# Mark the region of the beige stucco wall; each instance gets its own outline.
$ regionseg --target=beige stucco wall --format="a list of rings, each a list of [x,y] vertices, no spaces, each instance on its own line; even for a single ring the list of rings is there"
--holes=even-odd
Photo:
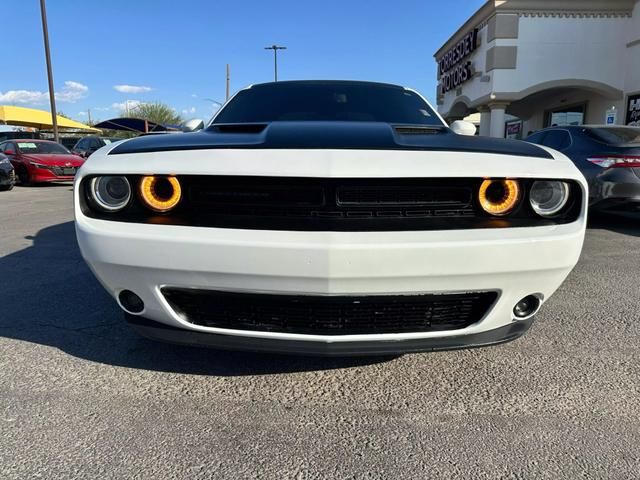
[[[538,104],[527,115],[525,131],[542,128],[545,110],[588,101],[586,123],[604,123],[606,110],[614,106],[618,109],[618,123],[623,123],[626,109],[625,95],[640,92],[640,0],[591,0],[577,1],[523,0],[507,0],[499,2],[487,2],[439,51],[440,55],[459,37],[474,27],[479,26],[480,46],[470,58],[477,74],[459,88],[439,97],[438,109],[445,117],[454,110],[457,114],[467,106],[473,111],[492,102],[501,101],[516,105],[525,96],[538,91],[549,92],[545,98],[536,98]],[[567,91],[567,87],[573,87],[575,91]]]

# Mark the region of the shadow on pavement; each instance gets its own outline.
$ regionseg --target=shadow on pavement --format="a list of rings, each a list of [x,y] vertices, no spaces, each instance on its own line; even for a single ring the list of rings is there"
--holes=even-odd
[[[354,367],[387,361],[389,357],[321,358],[271,355],[193,348],[153,342],[140,337],[128,328],[116,303],[101,287],[82,259],[76,242],[73,221],[42,229],[33,239],[33,246],[0,258],[0,336],[51,346],[83,359],[119,366],[170,372],[228,376],[266,374]]]
[[[588,219],[588,228],[595,228],[609,230],[613,232],[627,235],[640,237],[640,215],[632,214],[615,214],[596,212],[590,212]]]

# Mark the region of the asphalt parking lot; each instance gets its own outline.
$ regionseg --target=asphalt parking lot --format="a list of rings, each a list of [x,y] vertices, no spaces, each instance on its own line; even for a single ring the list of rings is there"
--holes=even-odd
[[[202,350],[152,343],[128,330],[115,303],[104,292],[79,255],[74,235],[71,185],[17,188],[0,194],[0,478],[626,478],[638,478],[640,460],[640,221],[598,219],[589,230],[581,261],[568,280],[544,307],[530,333],[516,342],[486,349],[407,355],[395,358],[319,359]]]

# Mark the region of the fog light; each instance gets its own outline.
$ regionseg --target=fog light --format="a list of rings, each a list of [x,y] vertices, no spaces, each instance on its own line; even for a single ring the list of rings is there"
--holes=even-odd
[[[525,318],[530,316],[534,314],[538,309],[540,305],[540,300],[537,296],[529,295],[520,300],[515,306],[513,310],[514,315],[518,318]]]
[[[144,309],[144,304],[141,298],[133,292],[129,290],[123,290],[119,293],[118,297],[121,307],[127,311],[127,312],[136,314],[142,312]]]

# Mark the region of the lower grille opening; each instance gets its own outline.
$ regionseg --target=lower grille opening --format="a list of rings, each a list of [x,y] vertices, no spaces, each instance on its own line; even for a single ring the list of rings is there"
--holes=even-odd
[[[176,313],[191,324],[208,327],[268,332],[326,335],[339,335],[430,332],[462,329],[482,319],[497,298],[497,292],[482,292],[447,294],[356,296],[324,296],[239,293],[166,287],[162,289],[162,293]]]

